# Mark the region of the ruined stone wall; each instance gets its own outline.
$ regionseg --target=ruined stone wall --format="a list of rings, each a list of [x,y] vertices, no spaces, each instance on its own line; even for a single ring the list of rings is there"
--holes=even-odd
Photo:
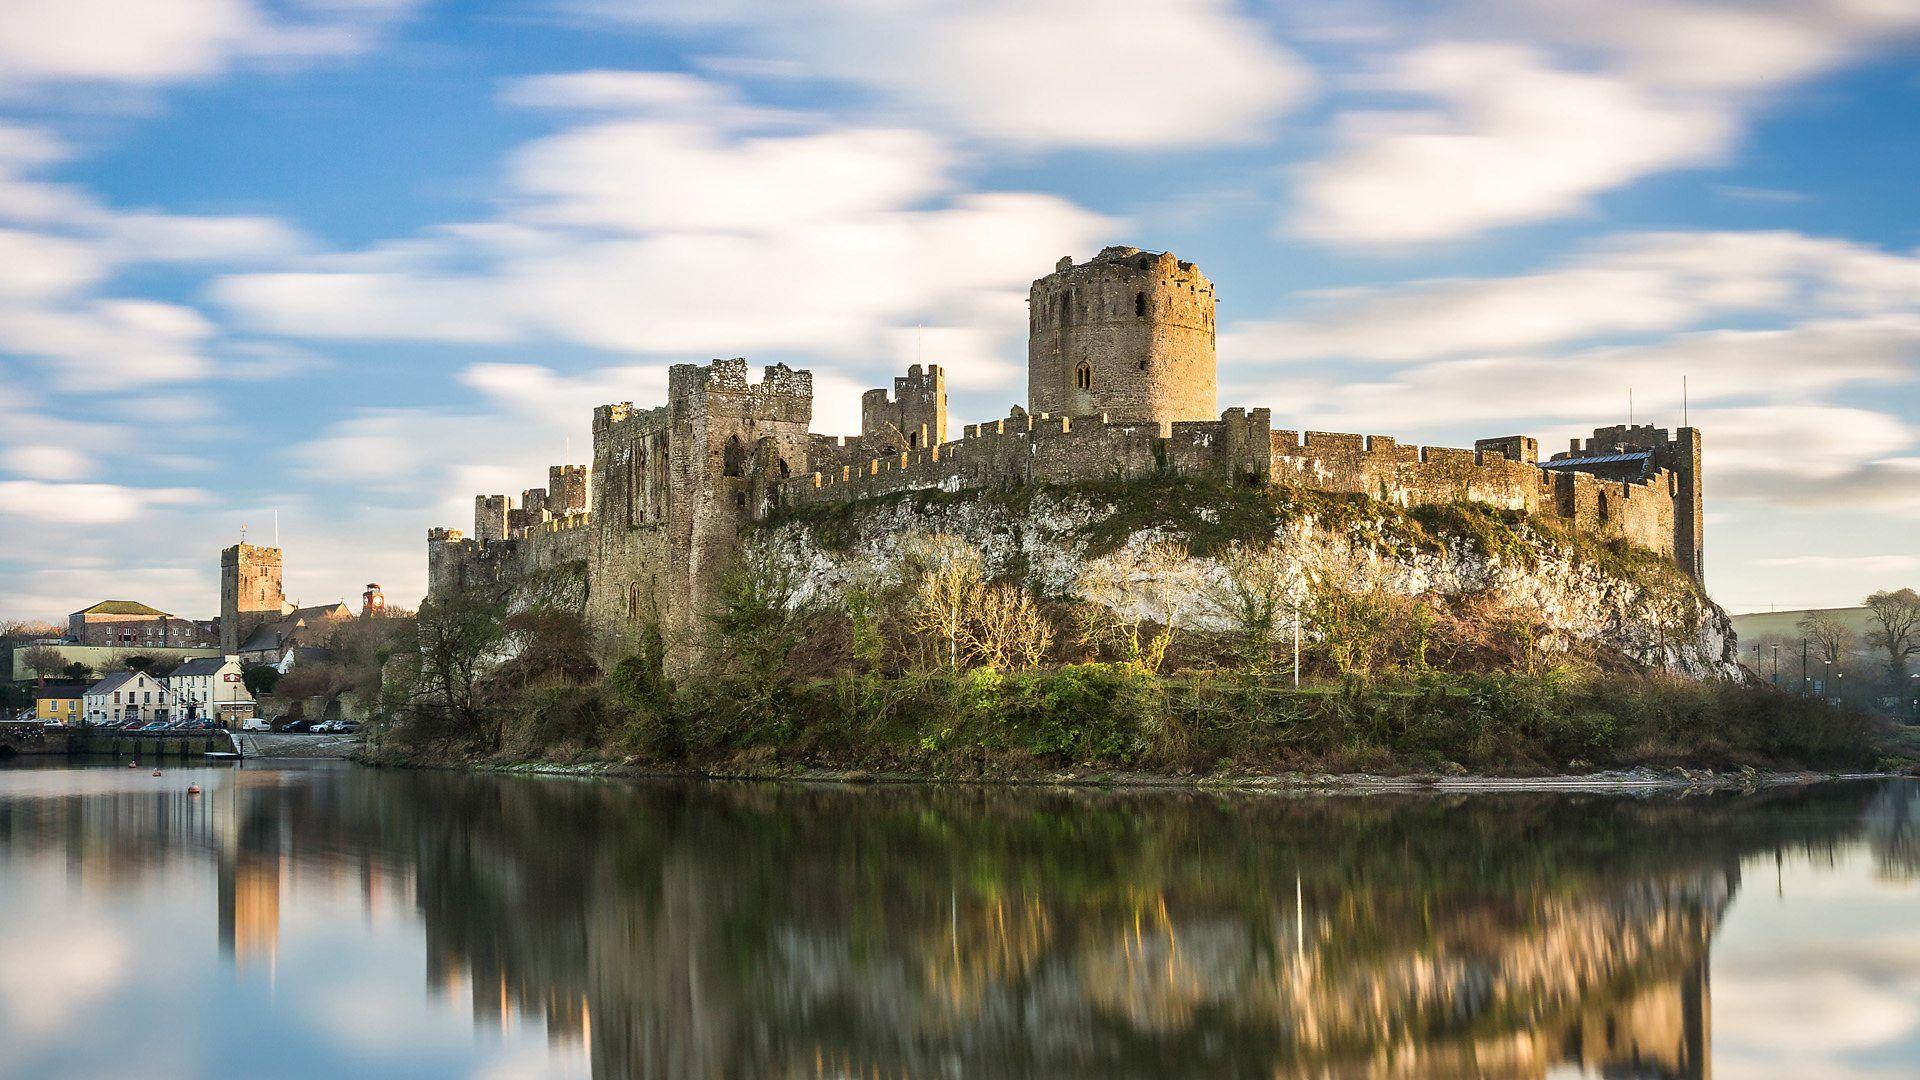
[[[669,663],[680,671],[696,664],[720,579],[735,548],[739,525],[771,503],[779,483],[805,472],[811,448],[811,375],[779,365],[765,368],[760,382],[749,382],[746,361],[739,358],[670,368],[667,405],[640,412],[627,403],[596,409],[591,501],[587,619],[609,648],[630,648],[647,627],[658,623],[669,646]]]
[[[905,376],[894,379],[892,394],[882,388],[865,391],[862,398],[862,444],[876,455],[932,447],[947,441],[947,399],[944,373],[938,365],[913,364]]]
[[[667,574],[670,561],[666,537],[668,515],[677,508],[670,478],[672,447],[668,407],[637,411],[629,402],[595,409],[593,433],[594,453],[588,522],[592,542],[589,556],[586,619],[604,645],[614,653],[631,652],[644,628],[664,621],[667,604]]]
[[[1029,408],[1034,413],[1078,417],[1104,414],[1116,420],[1157,424],[1164,431],[1174,421],[1209,421],[1217,416],[1214,285],[1191,263],[1180,261],[1170,253],[1151,253],[1128,247],[1109,247],[1081,266],[1064,257],[1052,274],[1034,281],[1030,289]]]

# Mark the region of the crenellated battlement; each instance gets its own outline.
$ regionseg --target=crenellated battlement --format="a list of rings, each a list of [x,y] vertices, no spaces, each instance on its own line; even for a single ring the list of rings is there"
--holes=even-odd
[[[670,367],[665,402],[645,410],[625,401],[593,410],[593,464],[552,466],[545,487],[476,497],[473,534],[437,528],[428,534],[434,589],[504,581],[564,558],[588,563],[585,617],[612,649],[630,651],[643,626],[661,626],[676,671],[695,670],[707,613],[742,530],[780,504],[836,503],[913,490],[957,490],[1197,475],[1241,486],[1286,485],[1365,496],[1405,506],[1472,502],[1556,518],[1577,529],[1665,554],[1698,579],[1702,566],[1700,434],[1633,424],[1602,427],[1546,461],[1530,435],[1477,439],[1471,449],[1404,443],[1388,435],[1273,428],[1270,410],[1215,407],[1214,287],[1195,265],[1169,253],[1111,246],[1082,264],[1067,257],[1029,289],[1028,404],[948,438],[945,368],[922,363],[862,395],[859,436],[812,434],[812,373],[773,363],[754,375],[744,357]]]

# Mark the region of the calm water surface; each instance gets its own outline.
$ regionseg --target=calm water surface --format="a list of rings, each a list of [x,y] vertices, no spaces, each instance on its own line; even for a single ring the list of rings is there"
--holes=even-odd
[[[985,790],[851,789],[544,780],[255,764],[169,770],[19,765],[0,768],[0,1075],[210,1077],[1028,1077],[1920,1077],[1920,784],[1847,783],[1745,796],[1616,798],[1585,795],[1296,799],[1188,794],[1108,795]]]

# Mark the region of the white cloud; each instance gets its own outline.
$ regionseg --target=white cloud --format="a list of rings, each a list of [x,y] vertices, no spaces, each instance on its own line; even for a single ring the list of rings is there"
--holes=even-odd
[[[1377,80],[1380,90],[1424,95],[1436,103],[1432,108],[1354,111],[1336,121],[1337,148],[1329,159],[1303,167],[1287,231],[1308,238],[1356,244],[1400,244],[1431,241],[1583,210],[1594,195],[1657,170],[1716,162],[1729,148],[1736,127],[1728,111],[1712,103],[1667,100],[1624,79],[1561,69],[1539,52],[1508,46],[1446,44],[1424,47],[1400,58]]]
[[[155,262],[244,261],[290,255],[303,249],[309,242],[295,230],[277,219],[261,217],[223,217],[180,215],[149,212],[103,213],[97,225],[105,251],[116,261],[131,263]]]
[[[1310,79],[1306,67],[1276,43],[1264,27],[1225,0],[982,0],[960,5],[931,0],[819,0],[737,0],[711,3],[586,3],[583,8],[616,18],[704,30],[727,26],[753,55],[730,60],[729,70],[740,71],[743,61],[774,62],[782,71],[866,86],[938,127],[1020,146],[1141,149],[1247,143],[1262,140],[1277,117],[1304,97]]]
[[[1908,554],[1886,554],[1882,555],[1806,555],[1755,559],[1750,561],[1756,566],[1793,567],[1833,571],[1855,571],[1874,574],[1890,574],[1920,569],[1920,555]]]
[[[1375,379],[1290,383],[1285,392],[1249,377],[1246,400],[1292,403],[1297,415],[1347,430],[1393,431],[1404,425],[1425,426],[1438,416],[1450,423],[1537,423],[1544,420],[1592,420],[1625,413],[1631,389],[1641,416],[1677,425],[1683,402],[1682,376],[1694,404],[1743,400],[1805,401],[1808,395],[1854,385],[1898,385],[1912,378],[1920,364],[1920,316],[1811,323],[1783,330],[1715,330],[1677,336],[1655,344],[1598,348],[1561,355],[1512,355],[1446,360],[1403,369]]]
[[[0,467],[23,477],[54,481],[68,481],[82,478],[91,470],[92,462],[87,456],[70,447],[56,444],[41,443],[10,446],[0,453]]]
[[[687,358],[794,351],[847,360],[898,349],[893,336],[916,323],[996,334],[1019,328],[1018,307],[1033,276],[1064,252],[1096,249],[1114,223],[1049,195],[960,191],[952,148],[925,133],[865,127],[819,127],[771,135],[742,130],[731,116],[705,122],[632,119],[582,124],[521,147],[513,156],[504,219],[444,228],[421,239],[345,256],[318,256],[285,273],[228,275],[211,289],[214,300],[251,328],[305,336],[491,342],[555,339],[606,350]],[[697,100],[701,93],[676,78],[667,96]]]
[[[1661,85],[1720,91],[1740,91],[1778,85],[1816,75],[1870,48],[1911,32],[1920,24],[1920,5],[1910,0],[1503,0],[1481,0],[1476,14],[1540,39],[1597,53],[1633,79]]]
[[[1403,361],[1543,346],[1603,337],[1682,329],[1715,317],[1751,313],[1790,316],[1812,313],[1920,312],[1920,255],[1885,252],[1867,245],[1788,232],[1636,233],[1609,239],[1553,266],[1514,276],[1413,281],[1388,287],[1307,294],[1310,305],[1295,317],[1232,323],[1222,333],[1221,352],[1245,363],[1324,358]]]
[[[1657,172],[1718,162],[1730,151],[1746,118],[1782,89],[1920,29],[1920,4],[1910,0],[1472,0],[1396,26],[1403,48],[1355,89],[1422,98],[1421,104],[1353,107],[1335,119],[1336,143],[1328,156],[1301,170],[1297,201],[1285,222],[1289,233],[1346,245],[1403,245],[1474,235],[1494,228],[1587,211],[1598,195]]]
[[[0,8],[0,89],[68,82],[156,85],[217,74],[232,64],[247,59],[342,55],[364,49],[378,30],[413,7],[411,0],[369,0],[345,3],[320,0],[271,5],[253,0],[60,0],[56,3],[22,3]]]
[[[40,523],[54,525],[101,525],[126,523],[136,520],[158,508],[195,505],[208,500],[204,493],[189,488],[138,488],[112,484],[90,483],[63,483],[29,480],[0,480],[0,511]]]
[[[530,201],[521,213],[535,221],[639,232],[771,231],[857,217],[913,204],[946,188],[951,158],[943,144],[923,133],[901,130],[838,129],[793,136],[728,139],[711,125],[624,121],[578,127],[528,145],[515,154],[512,171],[516,189]]]
[[[1903,516],[1920,515],[1920,431],[1896,416],[1870,410],[1826,405],[1772,405],[1705,410],[1697,421],[1704,431],[1703,454],[1714,496],[1806,509],[1842,508]]]
[[[69,387],[109,389],[202,377],[213,368],[203,351],[215,328],[191,308],[145,300],[99,300],[75,308],[0,308],[0,352],[49,361],[59,382]]]
[[[106,262],[91,246],[72,239],[0,228],[0,303],[11,301],[41,301],[74,293],[98,282],[107,272]]]

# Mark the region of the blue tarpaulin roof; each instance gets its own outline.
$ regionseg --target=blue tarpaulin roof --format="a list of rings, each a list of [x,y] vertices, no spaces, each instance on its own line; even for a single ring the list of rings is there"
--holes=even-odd
[[[1541,468],[1551,469],[1638,461],[1643,462],[1651,458],[1651,451],[1636,451],[1595,456],[1557,459],[1538,463]]]

